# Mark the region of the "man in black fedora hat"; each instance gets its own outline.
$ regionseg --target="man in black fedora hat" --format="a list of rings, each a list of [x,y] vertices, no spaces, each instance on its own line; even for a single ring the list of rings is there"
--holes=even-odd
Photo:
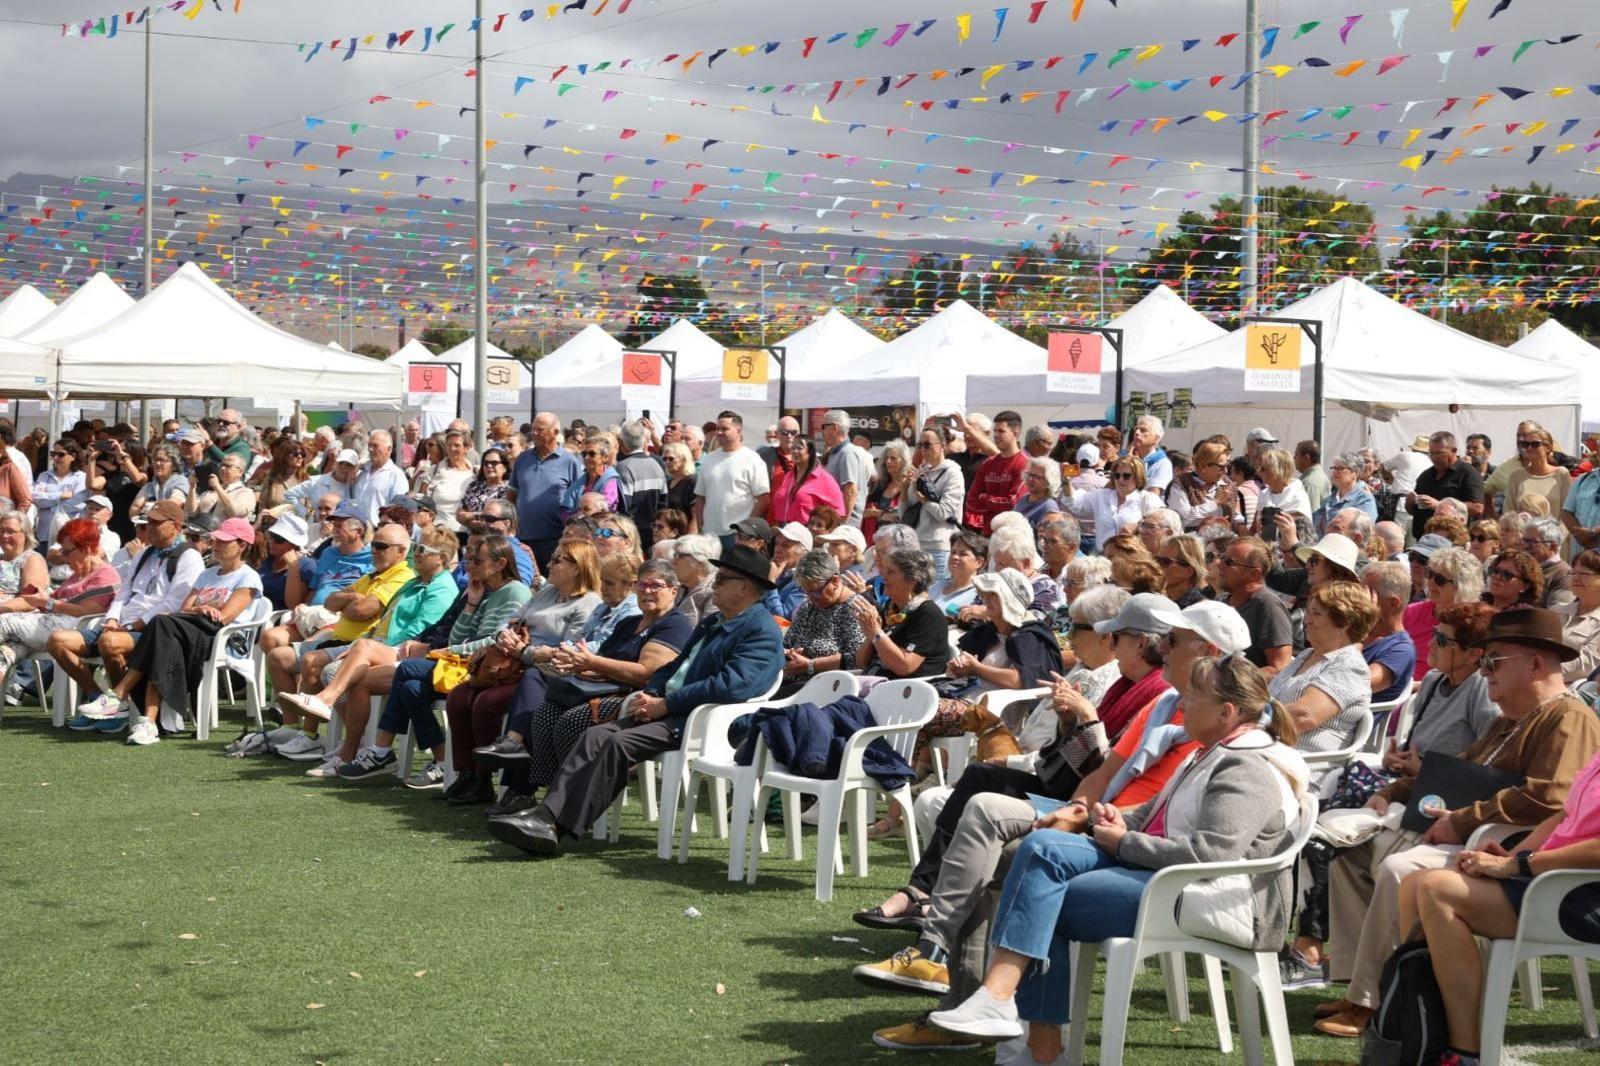
[[[1479,667],[1487,676],[1487,692],[1502,714],[1459,758],[1517,775],[1521,782],[1453,810],[1440,810],[1425,834],[1387,827],[1367,842],[1342,852],[1330,867],[1332,978],[1351,982],[1344,997],[1321,1007],[1315,1029],[1329,1036],[1359,1037],[1376,1007],[1381,966],[1400,942],[1399,903],[1400,881],[1417,870],[1446,868],[1475,829],[1491,821],[1532,827],[1560,811],[1577,772],[1600,750],[1600,720],[1563,682],[1561,665],[1578,654],[1563,642],[1560,617],[1547,609],[1529,607],[1504,610],[1495,616],[1479,646],[1485,650]],[[1382,815],[1391,803],[1405,804],[1411,799],[1416,778],[1406,776],[1379,791],[1368,804]]]
[[[630,768],[639,761],[680,747],[686,717],[698,705],[733,703],[761,698],[775,686],[784,664],[781,634],[770,613],[760,605],[764,594],[774,588],[768,559],[752,548],[735,544],[720,557],[712,597],[716,611],[702,618],[680,656],[657,670],[639,693],[628,698],[618,720],[589,728],[563,763],[542,804],[523,812],[490,819],[490,834],[531,854],[557,854],[561,835],[579,835],[604,813],[624,786]]]

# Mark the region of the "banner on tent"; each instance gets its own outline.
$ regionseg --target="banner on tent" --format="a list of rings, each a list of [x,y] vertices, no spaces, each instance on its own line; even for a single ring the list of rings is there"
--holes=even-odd
[[[1297,393],[1300,387],[1301,350],[1302,334],[1300,327],[1270,323],[1255,323],[1247,326],[1245,377],[1244,387],[1246,391]]]
[[[765,403],[768,397],[770,354],[766,349],[728,349],[724,353],[720,396],[723,400]]]
[[[521,403],[520,392],[523,387],[523,365],[515,360],[499,359],[489,359],[486,364],[487,402],[491,404],[514,405]]]
[[[453,411],[451,369],[442,365],[412,364],[407,367],[407,385],[406,404],[424,411]]]
[[[861,436],[868,438],[874,447],[894,440],[901,440],[910,445],[915,443],[918,430],[917,409],[914,405],[853,407],[849,410],[852,437]],[[822,421],[829,408],[792,409],[784,409],[782,414],[794,417],[801,422],[810,436],[819,440],[822,436]]]
[[[1048,336],[1046,386],[1047,392],[1092,395],[1098,395],[1101,389],[1101,375],[1104,338],[1096,334],[1051,332]]]
[[[652,407],[665,411],[668,406],[669,392],[665,379],[664,358],[657,354],[625,351],[622,355],[621,370],[621,399],[631,408]]]

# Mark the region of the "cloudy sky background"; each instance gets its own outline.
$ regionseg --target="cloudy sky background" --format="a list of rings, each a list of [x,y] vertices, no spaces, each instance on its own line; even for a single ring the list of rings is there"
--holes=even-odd
[[[501,140],[490,175],[495,205],[521,199],[546,221],[623,223],[651,211],[648,249],[687,255],[720,295],[751,293],[749,260],[769,257],[768,311],[851,301],[839,274],[824,278],[777,269],[778,260],[819,262],[842,247],[864,257],[863,285],[923,247],[959,248],[985,269],[998,249],[1066,230],[1135,260],[1158,225],[1239,186],[1240,128],[1230,120],[1127,135],[1132,119],[1243,109],[1243,95],[1198,80],[1243,69],[1242,43],[1215,49],[1217,36],[1243,29],[1243,0],[1087,0],[1080,22],[1069,22],[1070,0],[1051,0],[1037,25],[1027,24],[1027,0],[1011,0],[1005,33],[994,43],[994,4],[731,0],[636,0],[628,12],[516,21],[488,37],[489,137]],[[1521,0],[1490,22],[1494,0],[1473,0],[1458,30],[1451,33],[1449,0],[1411,3],[1402,46],[1396,47],[1387,3],[1262,0],[1263,24],[1285,27],[1268,64],[1321,56],[1333,66],[1263,81],[1262,110],[1291,109],[1269,132],[1337,130],[1333,143],[1277,142],[1264,155],[1278,169],[1352,180],[1342,191],[1330,180],[1308,183],[1335,199],[1371,202],[1387,226],[1414,204],[1462,209],[1480,198],[1391,190],[1386,183],[1413,182],[1477,190],[1538,179],[1579,195],[1596,195],[1587,137],[1600,128],[1600,99],[1583,87],[1595,77],[1600,10],[1576,0]],[[329,198],[312,184],[411,193],[415,174],[428,175],[422,191],[470,198],[471,117],[456,110],[472,103],[470,2],[244,0],[243,13],[164,14],[157,22],[158,181],[181,189],[200,185],[199,174],[250,176],[245,191],[273,191],[290,202]],[[138,38],[61,40],[60,18],[108,15],[87,3],[0,0],[0,62],[8,73],[0,175],[139,177],[142,52]],[[560,77],[581,87],[559,98],[548,79],[555,67],[774,41],[786,41],[775,54],[652,68]],[[640,261],[627,277],[584,272],[529,270],[521,291],[556,319],[573,314],[572,298],[626,288],[652,261]],[[302,61],[296,43],[454,22],[443,45]],[[981,91],[976,75],[873,94],[879,75],[1010,62],[1037,59],[1033,71],[1002,73]],[[392,313],[406,286],[380,287],[377,275],[406,257],[404,242],[371,240],[371,281],[357,284],[374,321]],[[1198,79],[1177,94],[1162,88],[1050,110],[1057,90],[1116,85],[1126,78]],[[1304,108],[1430,100],[1462,96],[1453,114],[1433,118],[1440,104],[1418,103],[1402,126],[1399,109],[1291,124]],[[743,85],[823,82],[869,76],[874,84],[828,104],[824,93],[751,97]],[[1397,164],[1424,149],[1511,145],[1520,152],[1426,167],[1415,179]],[[1491,123],[1472,140],[1372,143],[1372,130]],[[906,110],[905,101],[1031,90],[1045,94],[1033,104]],[[333,142],[356,146],[339,163],[359,171],[340,180],[283,166],[266,176],[252,158],[333,164]],[[22,263],[23,277],[70,287],[83,269],[57,254]],[[879,37],[862,49],[821,43],[807,60],[792,39],[875,27]],[[557,239],[496,222],[491,242],[549,248]],[[470,232],[470,204],[454,211],[447,255],[459,263]],[[1150,61],[1104,69],[1110,52],[1168,41]],[[882,47],[896,23],[941,19],[927,34]],[[1516,44],[1568,34],[1596,34],[1560,48],[1538,45],[1513,65]],[[1472,99],[1504,85],[1535,92],[1516,104],[1498,95],[1468,118]],[[248,265],[293,267],[282,244],[252,252]],[[4,203],[31,206],[39,182],[10,182]],[[440,199],[419,207],[411,232],[442,224]],[[785,243],[779,254],[746,243],[762,222]],[[1526,164],[1532,144],[1569,142],[1578,149]],[[1082,78],[1075,58],[1044,72],[1047,57],[1103,54]],[[1550,121],[1535,138],[1505,134],[1504,122]],[[815,150],[896,160],[895,165],[816,159]],[[951,16],[972,13],[972,36],[958,46]],[[1106,171],[1110,153],[1172,160],[1152,167],[1138,159]],[[562,156],[557,146],[659,160]],[[433,161],[401,156],[379,164],[379,149],[452,157]],[[573,171],[593,171],[584,200],[573,199]],[[1010,176],[990,190],[990,172],[1041,176],[1024,189]],[[692,205],[681,204],[689,180],[712,185]],[[1376,78],[1378,59],[1409,54],[1400,68]],[[1331,71],[1356,58],[1373,61],[1350,79]],[[801,149],[800,155],[742,150],[747,142]],[[1336,29],[1351,14],[1366,14],[1342,45]],[[1315,18],[1324,26],[1296,42],[1293,27]],[[845,132],[851,122],[915,132]],[[1353,129],[1368,131],[1356,148],[1335,146]],[[670,181],[656,201],[643,198],[653,178]],[[865,198],[885,199],[893,218],[882,219]],[[1578,90],[1561,100],[1539,95],[1557,85]],[[1555,135],[1565,118],[1584,120],[1566,138]],[[1445,82],[1436,52],[1454,50]],[[371,171],[390,168],[399,176],[384,186]],[[1491,42],[1502,46],[1480,60],[1471,49]],[[531,168],[541,162],[564,172],[551,177]],[[387,126],[415,131],[396,143]],[[611,176],[628,176],[616,201]],[[994,140],[1030,146],[1003,153]],[[539,79],[513,93],[517,75]],[[422,294],[437,302],[444,279]],[[294,140],[315,142],[292,158]],[[542,145],[524,165],[523,145]],[[1176,41],[1202,38],[1187,54]],[[269,138],[251,151],[246,134]],[[327,121],[308,132],[305,115]],[[702,153],[704,138],[727,142]],[[749,168],[733,178],[717,166]],[[729,218],[750,223],[730,235]],[[623,94],[601,104],[599,89]],[[809,120],[815,105],[830,124]],[[642,131],[619,141],[618,127]]]

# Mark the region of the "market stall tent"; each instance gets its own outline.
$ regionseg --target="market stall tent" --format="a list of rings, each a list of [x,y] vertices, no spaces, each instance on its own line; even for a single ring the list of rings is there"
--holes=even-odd
[[[57,382],[69,396],[133,397],[210,396],[288,401],[322,399],[350,403],[394,399],[402,385],[398,370],[373,359],[336,352],[264,322],[226,293],[196,265],[188,262],[142,299],[108,321],[76,334],[53,337],[49,346],[57,351]],[[79,290],[56,310],[58,316],[85,292]]]
[[[17,336],[37,323],[54,310],[56,304],[31,285],[24,284],[0,301],[0,338]]]
[[[1115,359],[1109,342],[1103,346],[1101,384],[1098,395],[1079,395],[1045,392],[1045,358],[1030,354],[1027,362],[985,359],[970,371],[967,380],[967,407],[989,413],[1010,407],[1023,415],[1025,424],[1054,421],[1102,419],[1115,401]],[[1123,371],[1148,364],[1159,358],[1225,335],[1226,331],[1192,308],[1172,288],[1160,283],[1131,308],[1106,322],[1104,327],[1122,330]]]
[[[14,339],[46,346],[55,346],[54,342],[92,330],[130,309],[135,301],[103,272],[98,272],[53,309],[30,327],[15,334]]]
[[[558,413],[566,422],[578,416],[588,421],[614,421],[621,416],[618,381],[623,345],[599,326],[591,323],[538,361],[534,369],[533,407]]]
[[[844,366],[835,376],[799,379],[788,391],[788,403],[794,407],[916,406],[918,421],[930,414],[966,409],[968,377],[977,367],[997,363],[1020,366],[1044,363],[1045,351],[994,322],[965,301],[957,300],[934,314],[918,326]]]
[[[1508,350],[1523,355],[1553,361],[1568,367],[1577,376],[1582,412],[1582,429],[1586,432],[1600,431],[1600,350],[1555,320],[1551,318],[1523,338],[1509,346]]]
[[[1344,276],[1274,315],[1322,322],[1325,404],[1324,453],[1370,446],[1387,457],[1421,434],[1450,429],[1461,439],[1478,430],[1498,439],[1509,439],[1517,421],[1532,417],[1549,426],[1559,441],[1573,441],[1578,428],[1578,400],[1568,371],[1554,363],[1518,354],[1470,336],[1405,307],[1354,278]],[[1311,436],[1314,374],[1311,344],[1303,344],[1298,393],[1247,392],[1244,387],[1247,330],[1243,329],[1150,362],[1127,373],[1127,389],[1168,395],[1180,387],[1192,390],[1194,410],[1187,427],[1169,431],[1168,443],[1182,448],[1217,432],[1241,443],[1250,428],[1261,425],[1274,431],[1287,446]]]

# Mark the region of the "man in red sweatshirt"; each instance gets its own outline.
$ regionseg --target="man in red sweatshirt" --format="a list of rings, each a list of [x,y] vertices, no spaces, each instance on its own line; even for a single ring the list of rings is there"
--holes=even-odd
[[[1017,412],[1008,410],[995,415],[992,438],[997,452],[979,465],[965,500],[962,522],[988,536],[994,516],[1014,509],[1030,458],[1021,448],[1022,417]]]

